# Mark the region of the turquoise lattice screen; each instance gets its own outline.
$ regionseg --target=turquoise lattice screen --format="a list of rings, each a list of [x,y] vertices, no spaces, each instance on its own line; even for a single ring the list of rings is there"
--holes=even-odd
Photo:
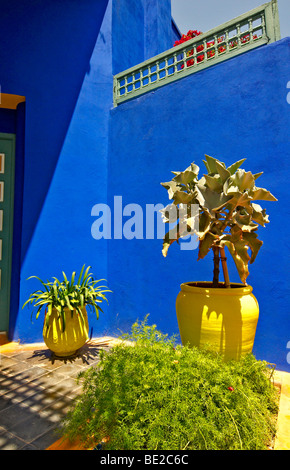
[[[186,76],[258,47],[280,39],[280,30],[277,0],[273,0],[246,13],[186,42],[118,74],[114,76],[114,105],[116,106],[121,103]]]

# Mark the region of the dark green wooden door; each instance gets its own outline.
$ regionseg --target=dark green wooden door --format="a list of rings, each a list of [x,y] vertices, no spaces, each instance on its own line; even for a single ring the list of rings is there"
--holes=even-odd
[[[15,134],[0,134],[0,332],[8,332],[9,324],[10,293],[11,277],[12,251],[13,223],[14,188],[15,160]]]

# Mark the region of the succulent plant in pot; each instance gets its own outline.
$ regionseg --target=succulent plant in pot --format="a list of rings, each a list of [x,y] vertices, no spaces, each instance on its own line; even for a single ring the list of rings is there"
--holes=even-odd
[[[249,264],[253,263],[263,243],[258,237],[257,232],[259,226],[264,226],[270,221],[266,212],[256,201],[278,201],[268,190],[256,186],[256,181],[263,173],[255,174],[240,168],[246,159],[240,160],[228,167],[217,159],[206,155],[204,162],[207,173],[199,177],[199,168],[194,162],[183,172],[171,172],[175,175],[171,181],[160,184],[167,189],[169,198],[173,201],[162,212],[164,223],[171,223],[176,221],[176,225],[165,234],[162,253],[166,257],[171,244],[193,233],[198,239],[198,261],[210,253],[213,253],[213,278],[211,282],[200,281],[182,283],[176,302],[177,317],[182,342],[195,346],[209,343],[227,359],[238,359],[242,355],[252,351],[259,313],[258,303],[246,281],[249,274]],[[230,283],[225,247],[235,262],[241,283]],[[220,267],[222,267],[224,282],[219,281]],[[174,217],[169,216],[173,213]]]
[[[54,277],[52,281],[45,282],[35,275],[27,279],[35,278],[40,282],[43,288],[37,290],[32,293],[22,307],[23,308],[30,303],[33,307],[31,318],[36,310],[37,319],[43,310],[44,311],[43,340],[48,347],[56,356],[66,357],[72,355],[85,344],[88,339],[89,326],[86,306],[95,313],[98,320],[99,312],[103,310],[100,305],[106,299],[105,292],[112,292],[105,286],[98,285],[103,279],[99,280],[95,280],[90,272],[90,266],[85,269],[84,264],[76,281],[76,272],[73,272],[69,280],[63,271],[63,280],[59,280]]]

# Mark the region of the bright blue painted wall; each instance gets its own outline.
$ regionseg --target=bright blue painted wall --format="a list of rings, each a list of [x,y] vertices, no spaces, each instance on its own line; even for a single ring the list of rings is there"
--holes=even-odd
[[[259,232],[264,244],[254,264],[250,266],[250,274],[248,281],[253,287],[261,309],[254,351],[257,357],[276,363],[278,368],[290,370],[290,366],[287,362],[287,343],[290,339],[289,302],[289,248],[288,235],[289,225],[288,180],[290,105],[286,102],[287,91],[286,86],[290,76],[290,38],[278,42],[253,51],[164,87],[115,108],[111,113],[109,160],[109,201],[112,206],[114,195],[123,195],[123,204],[138,203],[145,209],[146,204],[168,203],[167,192],[159,183],[171,179],[171,170],[183,170],[194,160],[202,170],[204,154],[212,155],[229,164],[242,158],[247,158],[244,168],[255,172],[265,171],[258,184],[272,191],[280,201],[264,203],[270,218],[271,223]],[[129,327],[136,318],[142,318],[150,312],[150,322],[155,322],[162,331],[171,334],[178,332],[175,310],[175,300],[182,282],[196,280],[212,280],[212,257],[197,262],[197,251],[181,251],[177,244],[171,246],[166,259],[161,255],[162,240],[110,240],[108,247],[108,268],[111,286],[115,293],[110,307],[112,327]],[[230,277],[232,281],[239,281],[234,265],[230,260]]]
[[[144,32],[145,40],[145,45],[144,58],[145,60],[154,56],[172,47],[173,43],[172,38],[171,5],[171,0],[144,0],[145,18]]]
[[[8,0],[1,3],[0,28],[6,44],[0,51],[0,83],[2,92],[26,96],[26,107],[19,113],[15,123],[11,112],[3,112],[0,121],[7,128],[14,124],[22,144],[16,166],[16,183],[12,286],[13,290],[10,317],[9,339],[25,341],[42,340],[42,321],[30,322],[30,311],[20,309],[29,294],[39,286],[37,281],[27,281],[28,276],[37,275],[46,280],[53,276],[62,277],[62,269],[69,275],[74,270],[79,271],[84,263],[91,266],[96,278],[108,278],[107,263],[107,241],[101,240],[97,245],[91,235],[91,211],[94,204],[107,201],[107,168],[109,129],[109,112],[113,104],[113,75],[118,67],[124,68],[145,58],[144,25],[151,21],[152,27],[152,37],[147,39],[146,48],[158,44],[158,52],[171,41],[172,30],[170,9],[161,19],[156,18],[161,9],[148,8],[149,0],[138,2],[131,0],[96,0],[32,1]],[[107,313],[98,323],[93,316],[90,321],[94,336],[108,334],[109,323]],[[170,37],[160,34],[161,27]]]
[[[116,74],[129,68],[172,47],[174,41],[171,39],[177,35],[172,24],[171,15],[171,0],[140,0],[137,2],[134,0],[114,0],[112,12],[112,20],[113,64],[113,73]]]
[[[144,60],[154,50],[158,53],[172,45],[172,27],[169,13],[159,15],[165,4],[156,0],[155,8],[149,9],[150,0],[93,0],[52,2],[11,0],[3,3],[0,20],[1,31],[6,43],[0,50],[1,69],[0,74],[1,92],[26,95],[26,106],[22,108],[15,123],[21,142],[16,173],[16,212],[14,242],[13,286],[15,290],[10,317],[10,338],[23,341],[42,341],[42,321],[31,323],[28,309],[22,311],[21,306],[38,284],[25,279],[34,274],[46,279],[80,269],[83,263],[90,264],[96,277],[108,279],[109,287],[115,292],[110,297],[110,304],[99,321],[90,320],[94,336],[117,333],[130,328],[133,321],[150,313],[150,321],[155,322],[161,330],[170,334],[178,332],[175,310],[175,301],[181,281],[212,278],[212,262],[210,258],[196,263],[197,251],[181,251],[177,246],[172,246],[166,259],[161,254],[162,240],[95,240],[91,235],[91,227],[96,217],[90,214],[94,204],[108,202],[112,208],[114,196],[123,196],[123,204],[138,203],[144,208],[146,204],[167,203],[167,192],[159,184],[171,178],[171,170],[184,169],[193,159],[202,167],[203,153],[208,153],[228,163],[247,156],[246,169],[266,172],[260,181],[278,197],[279,202],[266,204],[271,222],[261,233],[264,245],[254,265],[250,266],[249,280],[260,303],[261,311],[255,346],[256,356],[277,363],[278,367],[288,370],[286,345],[290,339],[288,309],[289,284],[288,265],[288,219],[286,162],[289,157],[289,105],[286,100],[289,77],[289,38],[246,54],[191,76],[112,109],[113,74]],[[231,280],[238,280],[234,267],[230,261]],[[151,24],[154,29],[151,36],[145,26]],[[5,124],[12,124],[11,115]]]
[[[2,92],[26,96],[25,129],[25,169],[19,162],[16,166],[16,202],[18,206],[14,226],[13,294],[10,316],[10,338],[33,341],[42,339],[42,321],[30,323],[30,311],[21,311],[21,306],[31,291],[39,286],[32,281],[26,281],[27,277],[35,274],[45,279],[61,275],[62,270],[68,273],[80,269],[83,263],[91,264],[96,277],[107,277],[106,242],[96,247],[90,235],[91,209],[96,200],[106,194],[106,169],[108,134],[108,112],[112,103],[111,24],[111,8],[107,8],[108,0],[63,1],[59,2],[10,0],[1,4],[0,24],[5,43],[0,52],[0,80]],[[19,207],[19,193],[22,198],[21,177],[24,181],[24,192],[21,211]],[[106,329],[106,321],[93,324],[95,331],[100,327]]]

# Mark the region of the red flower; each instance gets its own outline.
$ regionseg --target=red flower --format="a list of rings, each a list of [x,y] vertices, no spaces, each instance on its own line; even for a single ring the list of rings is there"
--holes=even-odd
[[[233,391],[234,391],[234,389],[231,385],[229,388],[228,386],[228,390]]]
[[[189,30],[187,34],[186,35],[184,34],[182,35],[180,40],[175,41],[174,46],[174,47],[183,43],[201,34],[202,34],[202,32],[195,30]]]
[[[186,35],[184,33],[181,37],[181,39],[174,42],[174,47],[184,43],[189,40],[203,33],[201,31],[193,30],[189,30]],[[241,37],[241,44],[247,43],[250,39],[250,34],[246,34]],[[234,40],[229,43],[229,48],[237,47],[238,43],[238,40]],[[208,58],[215,56],[215,50],[213,49],[206,52]],[[204,61],[205,57],[203,53],[196,58],[197,63]],[[226,52],[226,47],[227,46],[223,45],[218,47],[218,53]],[[204,51],[204,46],[201,44],[196,47],[196,53]],[[212,48],[215,44],[215,39],[207,43],[207,48]],[[191,59],[186,62],[187,67],[194,65],[194,59]],[[224,42],[226,36],[220,36],[217,40],[218,43]],[[187,57],[192,56],[194,51],[193,49],[187,52]],[[180,64],[180,69],[184,69],[184,64]],[[254,34],[253,37],[254,40],[258,38],[256,34]]]

